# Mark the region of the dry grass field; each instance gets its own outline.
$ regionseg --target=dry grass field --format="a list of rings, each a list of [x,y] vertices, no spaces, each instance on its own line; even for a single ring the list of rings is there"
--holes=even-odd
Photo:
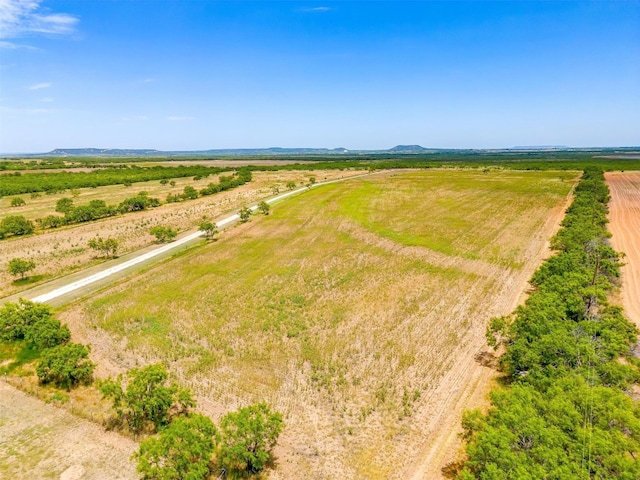
[[[94,222],[50,230],[26,237],[11,238],[0,241],[0,297],[5,297],[35,285],[96,263],[95,252],[87,247],[88,240],[96,236],[116,238],[120,243],[119,253],[124,254],[151,245],[154,239],[147,231],[155,225],[162,224],[183,231],[195,228],[203,218],[214,219],[228,212],[234,212],[243,206],[272,195],[272,187],[278,185],[283,192],[287,182],[292,181],[299,185],[308,182],[309,177],[315,177],[318,181],[355,175],[360,171],[307,171],[255,172],[253,181],[236,189],[186,202],[167,204],[151,210],[113,217]],[[199,189],[218,180],[212,176],[198,181],[188,178],[175,178],[176,186],[162,185],[157,181],[136,183],[129,187],[118,185],[79,189],[74,201],[77,206],[87,204],[92,200],[105,200],[107,204],[115,204],[144,190],[164,202],[167,195],[181,193],[187,184]],[[11,197],[0,198],[0,219],[6,215],[23,215],[31,220],[55,213],[56,202],[62,197],[71,197],[70,192],[51,195],[43,195],[35,199],[22,195],[27,205],[20,207],[10,207]],[[28,282],[15,282],[6,269],[8,260],[16,257],[33,259],[38,265]]]
[[[284,413],[287,425],[277,448],[278,464],[272,479],[328,479],[439,478],[441,468],[455,457],[460,412],[477,393],[489,370],[475,360],[483,353],[485,324],[493,316],[508,313],[516,304],[559,221],[578,174],[569,172],[461,171],[448,170],[385,174],[324,186],[275,206],[271,216],[258,216],[226,233],[220,240],[166,262],[66,309],[59,316],[71,326],[75,341],[92,343],[92,355],[104,375],[158,360],[166,362],[174,376],[197,393],[200,408],[214,418],[238,406],[265,400]],[[128,223],[157,221],[163,210],[157,210]]]

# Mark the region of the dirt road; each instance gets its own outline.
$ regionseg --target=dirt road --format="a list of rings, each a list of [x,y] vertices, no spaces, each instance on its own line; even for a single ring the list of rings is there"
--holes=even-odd
[[[132,453],[138,448],[136,443],[113,432],[106,432],[101,426],[80,418],[61,408],[54,407],[24,393],[0,380],[0,478],[15,479],[58,478],[62,480],[71,480],[132,479],[139,478],[135,469],[135,462],[130,460]]]
[[[611,194],[609,218],[610,222],[609,228],[612,234],[612,245],[616,250],[625,254],[623,261],[625,265],[622,269],[622,287],[623,305],[627,318],[640,327],[640,172],[610,172],[605,175]]]
[[[173,242],[143,253],[123,262],[110,262],[114,265],[107,263],[96,273],[88,275],[59,287],[53,289],[44,293],[40,293],[46,285],[29,291],[23,292],[18,296],[37,302],[44,303],[82,289],[86,294],[86,287],[131,268],[144,262],[178,248],[201,237],[204,232],[196,231],[183,236]],[[269,205],[294,195],[319,186],[345,180],[346,179],[331,180],[296,189],[265,200]],[[217,227],[221,230],[238,221],[240,215],[234,214],[217,221]],[[254,205],[248,208],[253,212],[258,211],[258,205]],[[355,178],[371,174],[365,174],[352,176],[347,178]]]

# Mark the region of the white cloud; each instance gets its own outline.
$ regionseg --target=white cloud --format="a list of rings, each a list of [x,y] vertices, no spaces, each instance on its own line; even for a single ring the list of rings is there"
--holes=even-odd
[[[304,12],[326,12],[331,10],[331,8],[326,6],[319,6],[321,7],[317,7],[307,8],[303,9]]]
[[[186,116],[169,116],[168,115],[167,120],[172,121],[185,121],[194,120],[194,117]]]
[[[0,41],[0,49],[16,50],[17,49],[37,50],[37,48],[28,45],[18,44],[12,42],[4,41]]]
[[[29,90],[39,90],[47,88],[49,88],[53,85],[51,83],[47,82],[42,82],[44,83],[40,83],[28,86],[29,87],[25,87]]]
[[[52,13],[40,5],[43,0],[0,0],[0,38],[14,38],[31,34],[45,34],[64,35],[73,33],[79,18],[63,13]],[[20,46],[10,42],[2,42],[1,47],[6,48],[20,48]]]

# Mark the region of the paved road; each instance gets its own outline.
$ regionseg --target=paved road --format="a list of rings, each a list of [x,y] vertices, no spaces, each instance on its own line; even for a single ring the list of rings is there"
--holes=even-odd
[[[135,257],[125,262],[120,263],[94,274],[90,275],[48,292],[37,296],[30,300],[37,302],[44,303],[94,283],[146,261],[169,251],[177,248],[204,235],[204,231],[196,231],[177,240]],[[328,184],[355,178],[359,178],[371,174],[364,174],[315,184],[308,187],[299,188],[265,200],[269,205],[312,188]],[[220,231],[221,230],[238,221],[240,215],[234,214],[215,223]],[[249,208],[253,211],[258,210],[258,205],[254,205]],[[26,291],[21,294],[25,295]]]

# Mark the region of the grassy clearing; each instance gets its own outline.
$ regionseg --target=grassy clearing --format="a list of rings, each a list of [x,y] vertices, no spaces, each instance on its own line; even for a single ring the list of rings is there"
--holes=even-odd
[[[536,236],[552,208],[563,202],[577,174],[552,172],[506,172],[433,171],[378,176],[325,186],[274,207],[272,215],[254,218],[201,250],[191,251],[60,315],[71,324],[81,321],[96,340],[93,352],[118,365],[161,359],[169,363],[172,372],[211,404],[214,415],[241,405],[266,399],[288,416],[281,454],[283,469],[287,463],[323,478],[388,478],[425,440],[419,422],[430,414],[429,399],[460,353],[483,340],[485,322],[500,311],[496,304],[514,274],[537,254],[544,240]]]

